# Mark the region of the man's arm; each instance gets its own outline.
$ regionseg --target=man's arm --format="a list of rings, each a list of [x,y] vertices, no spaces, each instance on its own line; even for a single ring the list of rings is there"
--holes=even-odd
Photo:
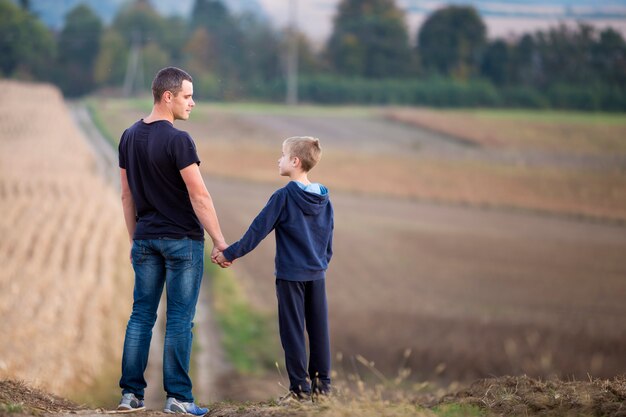
[[[128,233],[129,239],[132,245],[133,236],[135,231],[136,225],[136,209],[134,200],[128,183],[127,174],[125,169],[120,169],[121,189],[121,197],[123,209],[124,218]]]
[[[128,183],[127,174],[125,169],[120,169],[121,189],[121,197],[123,209],[123,213],[125,222],[129,237],[130,246],[132,251],[133,239],[136,226],[136,208],[134,200]],[[132,255],[130,255],[131,263],[132,261]]]
[[[191,203],[195,213],[206,231],[207,231],[213,242],[214,247],[211,254],[212,259],[218,251],[222,251],[228,247],[222,233],[212,199],[206,187],[200,172],[198,165],[194,163],[181,170],[180,172],[185,183],[189,194]]]

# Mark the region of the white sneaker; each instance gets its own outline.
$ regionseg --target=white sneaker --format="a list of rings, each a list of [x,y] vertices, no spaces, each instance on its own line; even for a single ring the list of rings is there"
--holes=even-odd
[[[125,393],[127,394],[123,394],[122,398],[117,408],[117,412],[122,413],[127,413],[145,410],[144,401],[137,398],[134,394],[130,393]]]
[[[179,401],[172,397],[168,397],[165,404],[164,411],[165,413],[190,415],[194,416],[201,417],[208,413],[208,408],[198,407],[195,403],[191,402],[185,402]]]

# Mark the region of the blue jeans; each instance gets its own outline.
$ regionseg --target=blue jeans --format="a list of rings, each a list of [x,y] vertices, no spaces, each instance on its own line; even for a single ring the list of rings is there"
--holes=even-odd
[[[191,379],[188,375],[192,342],[193,319],[202,279],[204,262],[204,242],[187,239],[172,239],[162,238],[149,240],[135,240],[131,252],[132,262],[135,273],[134,299],[132,312],[126,331],[122,363],[122,374],[120,385],[123,394],[132,393],[142,400],[146,384],[144,374],[147,364],[152,332],[157,316],[157,311],[164,285],[166,286],[167,302],[166,325],[163,359],[163,378],[164,388],[168,396],[184,402],[193,402]]]

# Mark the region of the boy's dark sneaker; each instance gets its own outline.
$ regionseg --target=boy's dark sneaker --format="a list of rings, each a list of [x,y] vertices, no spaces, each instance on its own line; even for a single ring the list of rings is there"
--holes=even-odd
[[[313,378],[311,386],[312,401],[314,402],[327,400],[331,394],[331,389],[330,385],[324,384],[317,378]]]
[[[278,404],[281,405],[297,404],[302,403],[311,402],[311,392],[299,392],[289,391],[288,393],[278,399]]]
[[[140,411],[145,410],[144,401],[137,398],[134,394],[130,393],[122,394],[122,398],[117,408],[117,413],[128,413]]]

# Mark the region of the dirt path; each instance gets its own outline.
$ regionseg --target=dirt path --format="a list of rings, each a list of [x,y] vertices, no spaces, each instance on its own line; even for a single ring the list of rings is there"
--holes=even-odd
[[[82,130],[84,138],[86,138],[88,144],[92,150],[98,167],[98,172],[110,185],[119,190],[119,175],[117,157],[117,152],[111,145],[102,135],[98,129],[93,123],[88,110],[84,105],[76,102],[68,101],[66,103],[77,126]]]

